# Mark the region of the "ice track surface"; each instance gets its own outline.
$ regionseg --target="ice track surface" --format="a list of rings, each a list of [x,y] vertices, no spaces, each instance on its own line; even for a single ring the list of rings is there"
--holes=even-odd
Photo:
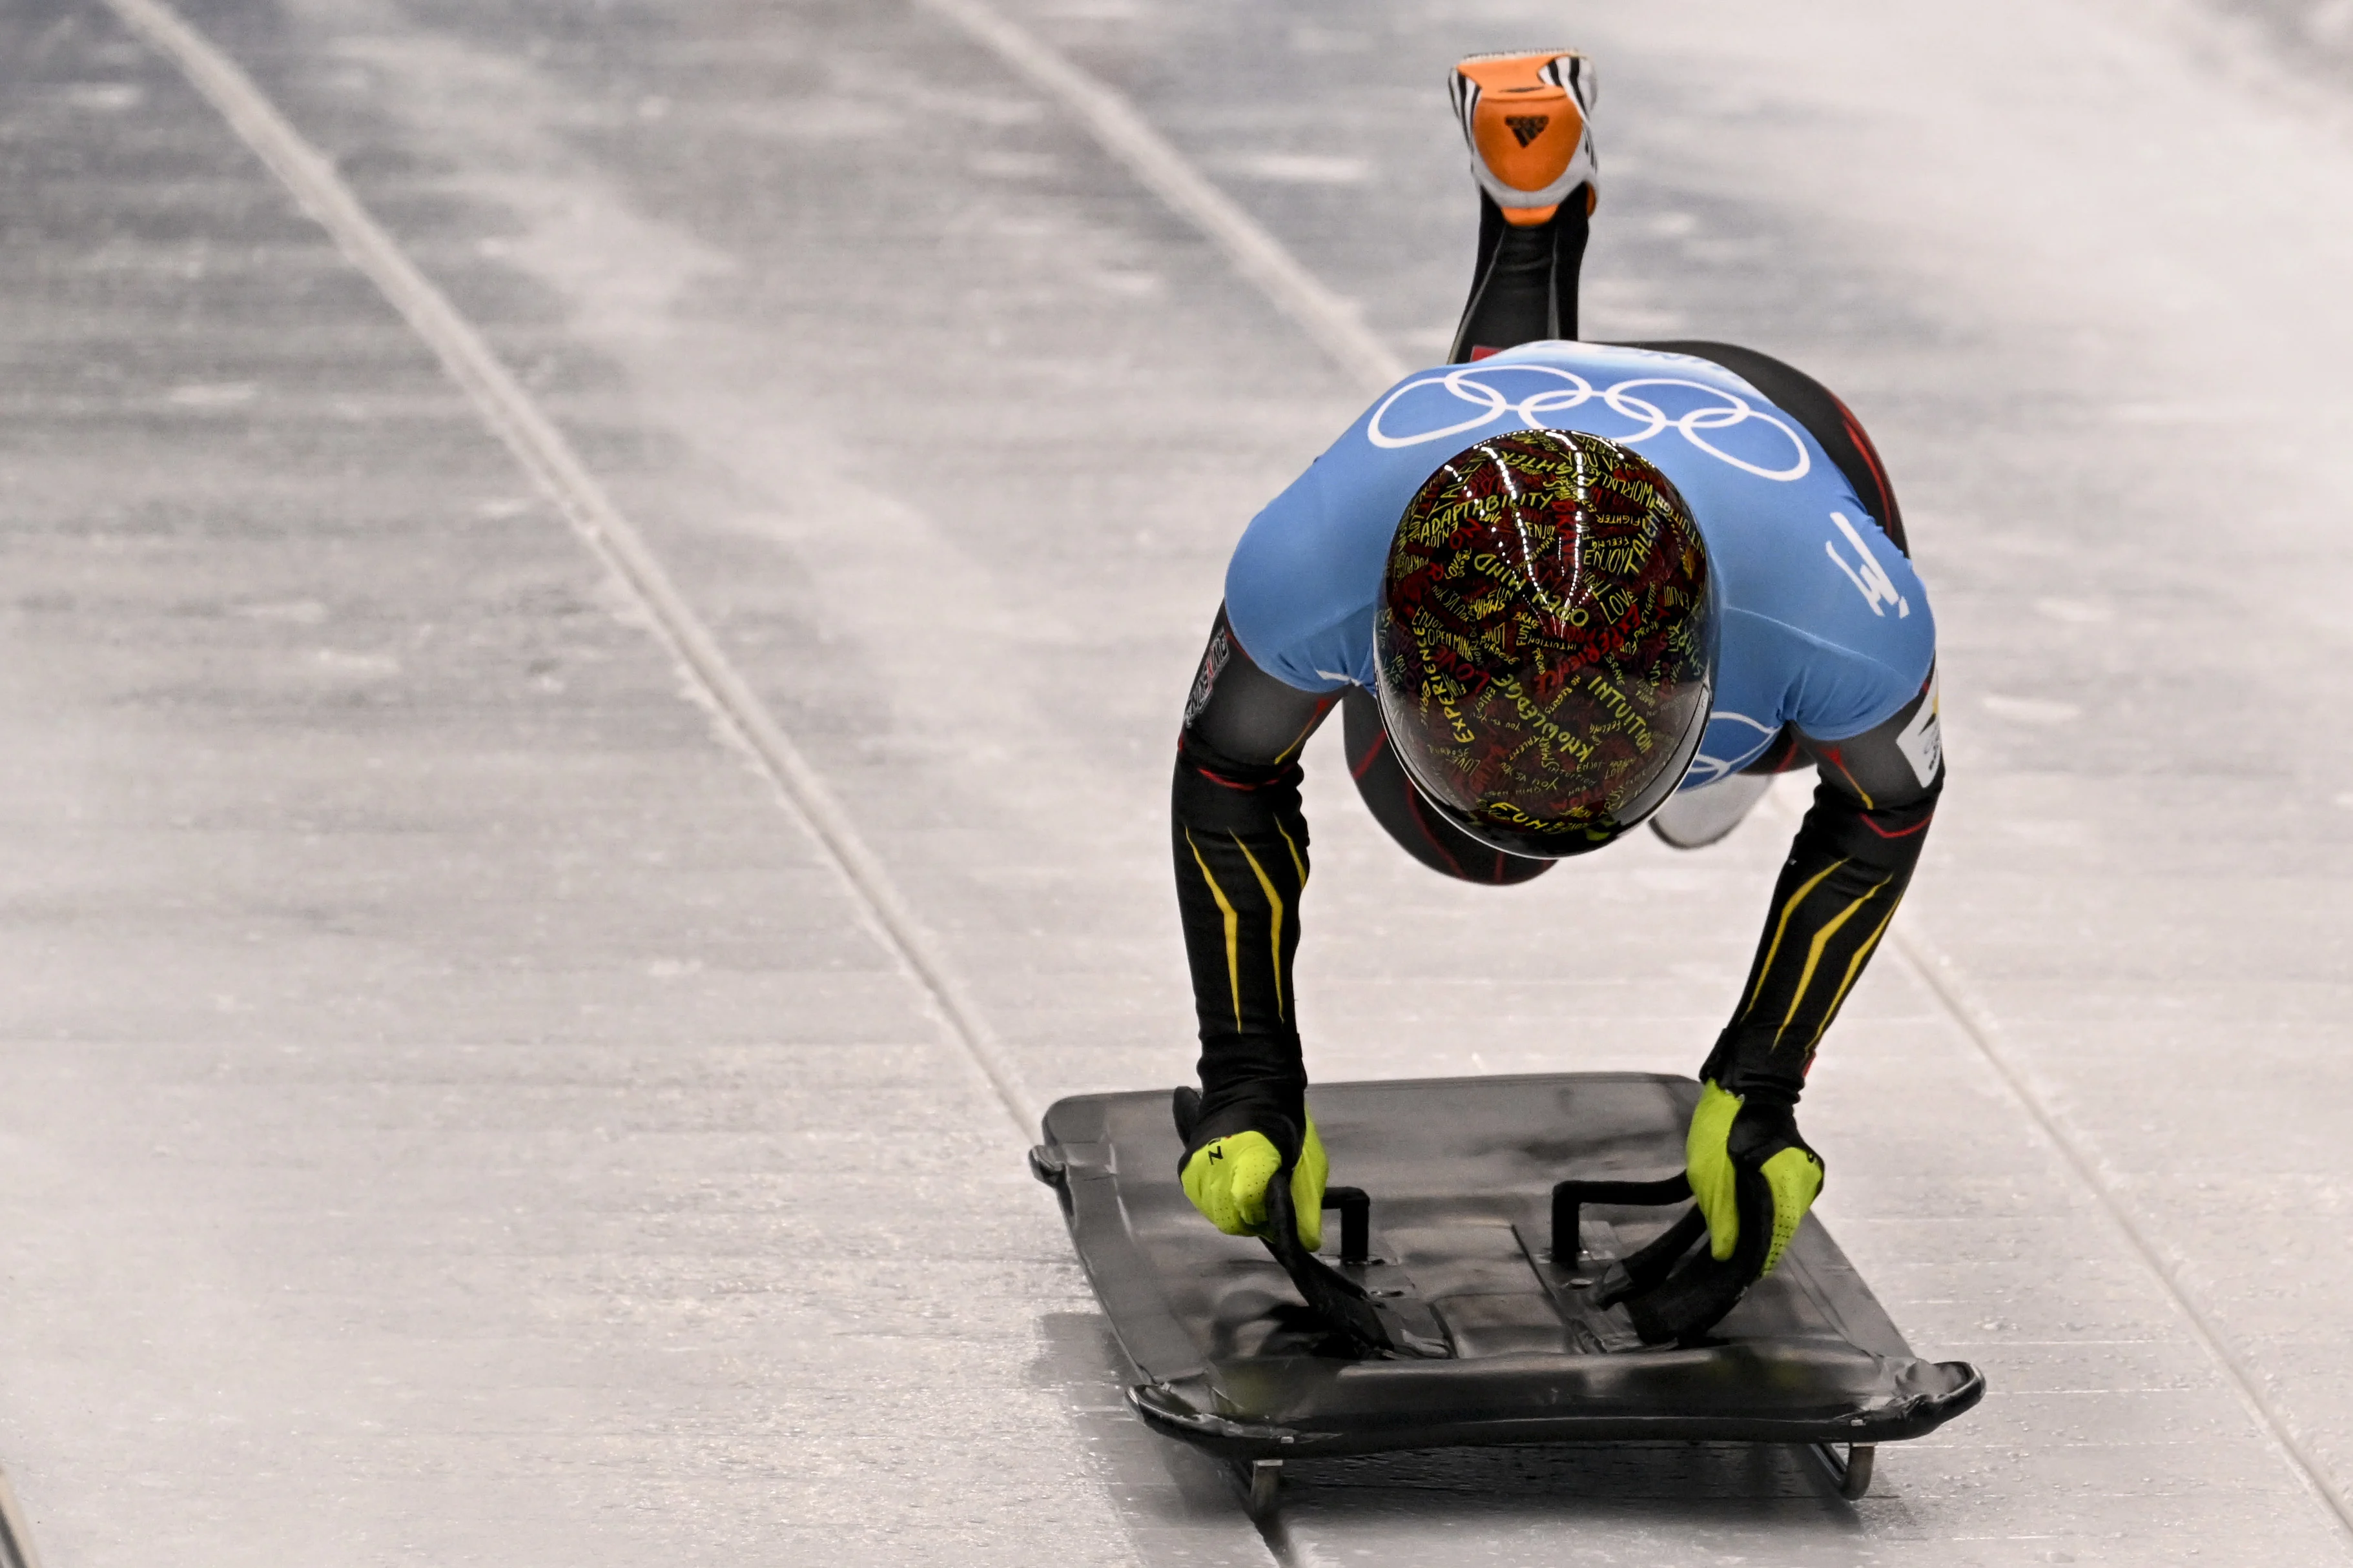
[[[105,5],[26,0],[0,11],[1,652],[0,1455],[47,1563],[2321,1563],[2353,1559],[2349,1082],[2353,415],[2353,121],[2339,5],[1989,0],[1984,5],[1092,3],[765,5],[293,0],[182,7],[483,345],[675,591],[670,605],[584,540],[579,494],[542,484],[470,392],[183,72]],[[1219,1477],[1120,1408],[1116,1361],[1013,1116],[1061,1093],[1175,1082],[1191,1057],[1163,822],[1172,729],[1236,531],[1359,407],[1368,363],[1441,355],[1466,278],[1474,211],[1440,87],[1456,53],[1560,40],[1599,58],[1604,193],[1586,279],[1589,335],[1723,337],[1784,355],[1841,389],[1890,458],[1939,615],[1951,789],[1901,926],[1825,1048],[1805,1122],[1832,1170],[1823,1211],[1914,1343],[1987,1369],[1986,1405],[1935,1438],[1883,1450],[1871,1497],[1840,1503],[1797,1454],[1707,1447],[1416,1455],[1296,1467],[1281,1526],[1253,1530]],[[1318,868],[1300,979],[1323,1078],[1695,1065],[1744,968],[1788,817],[1687,858],[1642,838],[1514,892],[1448,886],[1379,841],[1324,741],[1309,756]],[[1174,166],[1248,220],[1214,235],[1167,202]],[[1234,251],[1262,230],[1307,293]],[[1105,112],[1176,155],[1152,173]],[[1018,61],[993,16],[1053,53]]]

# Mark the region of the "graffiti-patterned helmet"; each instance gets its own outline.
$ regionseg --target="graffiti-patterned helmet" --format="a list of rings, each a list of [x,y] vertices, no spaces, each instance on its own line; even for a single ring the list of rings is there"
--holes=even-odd
[[[1665,475],[1625,445],[1578,432],[1531,430],[1486,439],[1459,453],[1430,477],[1404,512],[1389,552],[1376,626],[1379,703],[1398,757],[1427,803],[1477,839],[1514,855],[1556,859],[1600,847],[1648,817],[1681,783],[1708,721],[1717,642],[1715,597],[1706,547],[1685,503]]]

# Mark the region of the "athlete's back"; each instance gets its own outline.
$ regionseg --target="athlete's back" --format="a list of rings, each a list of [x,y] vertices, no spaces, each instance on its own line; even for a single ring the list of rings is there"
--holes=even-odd
[[[1916,695],[1934,658],[1935,633],[1926,595],[1909,563],[1813,433],[1739,375],[1704,358],[1624,346],[1545,341],[1407,378],[1376,401],[1342,437],[1253,520],[1235,552],[1225,589],[1233,633],[1262,669],[1305,691],[1373,686],[1373,616],[1391,538],[1403,508],[1440,465],[1482,437],[1528,428],[1575,430],[1607,437],[1641,452],[1681,489],[1707,542],[1722,616],[1722,645],[1711,726],[1685,787],[1701,787],[1753,759],[1788,724],[1821,740],[1840,740],[1875,727]]]

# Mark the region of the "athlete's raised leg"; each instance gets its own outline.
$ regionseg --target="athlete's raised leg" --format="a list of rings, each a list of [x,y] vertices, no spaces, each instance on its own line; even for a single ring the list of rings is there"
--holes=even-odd
[[[1451,355],[1459,363],[1526,342],[1577,336],[1577,280],[1595,199],[1595,163],[1589,116],[1595,87],[1591,63],[1573,51],[1543,50],[1470,57],[1457,65],[1451,82],[1453,102],[1469,148],[1481,201],[1480,234],[1472,283]]]

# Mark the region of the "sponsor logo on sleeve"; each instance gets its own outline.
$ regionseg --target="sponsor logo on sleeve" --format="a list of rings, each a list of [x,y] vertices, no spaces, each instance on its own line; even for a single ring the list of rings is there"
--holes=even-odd
[[[1924,788],[1933,783],[1941,763],[1941,741],[1939,719],[1939,695],[1936,675],[1932,672],[1925,697],[1914,717],[1896,737],[1896,743]]]
[[[1841,513],[1833,511],[1829,516],[1852,548],[1858,560],[1852,563],[1841,555],[1835,541],[1824,541],[1824,548],[1831,560],[1854,584],[1876,616],[1883,617],[1889,606],[1895,608],[1898,619],[1909,617],[1908,601],[1901,595],[1850,520]]]
[[[1231,651],[1228,632],[1221,625],[1214,635],[1188,698],[1182,725],[1188,730],[1208,704],[1213,692],[1216,679],[1230,660]]]

